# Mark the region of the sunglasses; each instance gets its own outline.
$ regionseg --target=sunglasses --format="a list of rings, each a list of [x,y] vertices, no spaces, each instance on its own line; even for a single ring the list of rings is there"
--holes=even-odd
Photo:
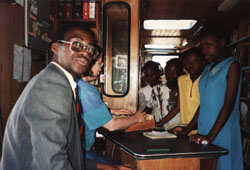
[[[69,41],[62,40],[58,40],[57,42],[66,43],[66,44],[70,44],[70,49],[74,52],[78,53],[80,52],[84,52],[88,53],[89,56],[93,59],[95,59],[99,54],[99,53],[98,49],[93,46],[89,45],[85,45],[83,42],[77,41],[76,40],[71,42]]]

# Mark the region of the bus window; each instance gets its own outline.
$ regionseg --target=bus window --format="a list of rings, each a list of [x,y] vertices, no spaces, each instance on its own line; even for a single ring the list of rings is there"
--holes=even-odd
[[[129,38],[130,32],[130,10],[129,6],[125,3],[117,2],[113,2],[105,5],[104,8],[104,72],[105,78],[104,89],[104,93],[108,96],[123,96],[127,94],[129,85],[129,56],[130,52],[129,45],[130,47],[129,41],[130,42]]]

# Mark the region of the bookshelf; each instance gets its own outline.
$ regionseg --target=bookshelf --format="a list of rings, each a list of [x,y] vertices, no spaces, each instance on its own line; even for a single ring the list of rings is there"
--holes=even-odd
[[[50,4],[50,22],[51,28],[50,33],[51,31],[51,37],[53,37],[53,35],[57,29],[61,24],[73,22],[80,22],[85,24],[95,32],[96,36],[96,41],[99,42],[99,34],[100,8],[100,1],[98,0],[93,0],[77,1],[68,0],[64,1],[60,0],[58,1],[51,1]],[[93,5],[91,8],[90,2],[95,4],[93,9]],[[87,7],[86,7],[85,6],[84,3],[88,3]],[[88,9],[84,11],[85,8]]]
[[[227,47],[229,47],[233,52],[234,57],[237,59],[243,68],[248,67],[250,66],[250,21],[248,20],[240,20],[238,23],[238,28],[234,29],[231,34],[230,43]]]
[[[239,43],[244,42],[248,40],[250,40],[250,35],[247,35],[243,37],[238,39],[238,40],[235,41],[229,44],[227,47],[230,47],[228,48],[235,46]]]
[[[248,67],[242,67],[242,78],[241,93],[240,102],[241,120],[241,129],[242,137],[243,155],[245,167],[250,167],[250,125],[250,66],[246,66]]]
[[[231,42],[228,46],[233,52],[234,57],[235,57],[240,64],[241,65],[242,75],[241,93],[240,100],[241,122],[240,121],[241,128],[242,140],[243,154],[244,164],[246,169],[250,168],[250,114],[250,20],[240,20],[238,23],[238,28],[236,28],[233,32],[232,30],[231,38]]]

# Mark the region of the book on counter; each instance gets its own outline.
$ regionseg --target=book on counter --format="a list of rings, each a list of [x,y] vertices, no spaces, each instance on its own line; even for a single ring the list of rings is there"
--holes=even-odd
[[[143,135],[151,139],[157,139],[172,138],[176,138],[178,137],[174,134],[170,133],[167,131],[152,131],[150,132],[144,132]]]

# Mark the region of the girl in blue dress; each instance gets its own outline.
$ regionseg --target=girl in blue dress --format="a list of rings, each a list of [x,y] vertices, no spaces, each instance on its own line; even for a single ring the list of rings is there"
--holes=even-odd
[[[198,134],[190,136],[189,141],[204,144],[211,143],[221,147],[226,148],[229,152],[227,155],[219,157],[216,169],[219,170],[243,170],[243,164],[242,151],[240,127],[240,116],[239,107],[240,91],[241,75],[240,66],[234,57],[230,57],[226,48],[226,37],[225,35],[226,31],[222,29],[223,27],[218,24],[209,24],[200,31],[200,43],[204,57],[208,63],[203,72],[199,82],[200,104],[200,109],[195,116],[187,128],[182,133],[186,134],[197,122],[198,130]]]

